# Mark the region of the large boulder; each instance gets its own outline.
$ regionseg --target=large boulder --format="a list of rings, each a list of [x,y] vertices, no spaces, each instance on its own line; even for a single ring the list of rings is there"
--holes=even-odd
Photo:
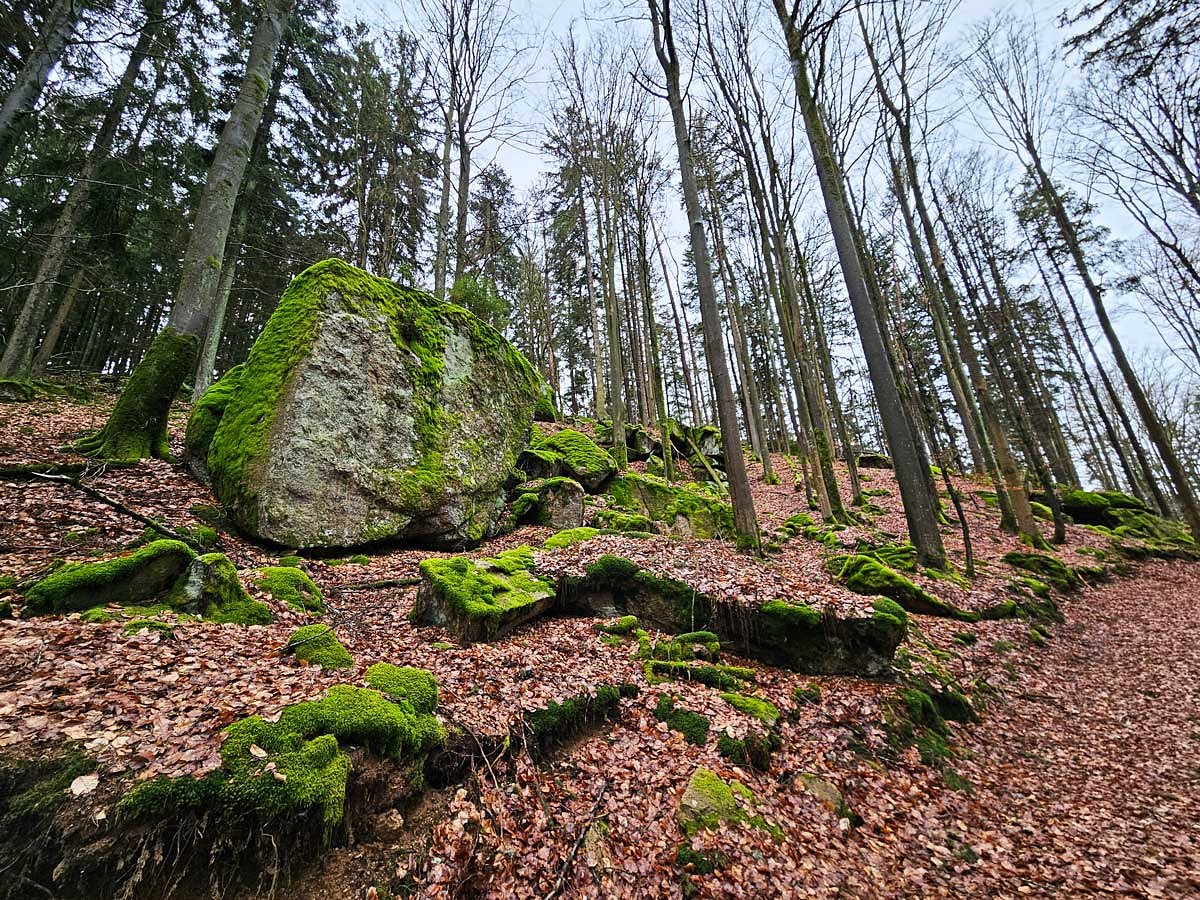
[[[310,267],[291,282],[232,386],[218,381],[212,403],[201,400],[185,447],[194,471],[205,473],[236,524],[249,535],[295,548],[346,547],[382,540],[413,540],[436,546],[477,542],[491,532],[503,509],[506,481],[527,441],[542,382],[527,361],[496,331],[465,310],[330,259]]]

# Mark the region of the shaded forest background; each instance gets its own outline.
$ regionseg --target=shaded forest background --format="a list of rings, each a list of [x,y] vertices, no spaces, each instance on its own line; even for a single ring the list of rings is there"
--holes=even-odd
[[[49,372],[130,373],[172,312],[217,144],[244,84],[255,28],[273,14],[283,25],[248,154],[208,294],[199,363],[188,383],[196,395],[246,355],[290,278],[329,255],[454,300],[501,329],[548,379],[562,413],[641,422],[718,422],[719,370],[728,370],[737,428],[759,457],[767,447],[797,452],[806,462],[804,488],[827,516],[841,505],[827,460],[896,443],[881,415],[895,406],[871,368],[863,315],[876,324],[918,452],[955,469],[993,473],[1012,530],[1035,531],[1017,482],[1117,487],[1198,524],[1194,496],[1200,481],[1200,185],[1194,3],[1161,1],[1084,3],[1060,13],[1065,47],[1045,38],[1060,33],[1019,10],[967,26],[955,2],[705,4],[604,9],[559,38],[543,37],[539,13],[499,0],[431,0],[368,13],[331,3],[41,0],[2,5],[0,79],[6,98],[0,134],[0,329],[6,338],[0,374],[17,378]],[[680,159],[689,160],[706,253],[701,273],[679,230]],[[499,161],[511,143],[537,147],[548,165],[520,192]],[[1140,336],[1112,322],[1131,309],[1158,335]],[[673,64],[683,132],[668,125]],[[717,319],[702,310],[709,281]],[[705,344],[705,320],[721,340]]]

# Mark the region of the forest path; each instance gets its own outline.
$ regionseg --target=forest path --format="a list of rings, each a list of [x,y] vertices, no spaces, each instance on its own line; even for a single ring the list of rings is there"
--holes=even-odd
[[[975,756],[976,820],[967,822],[970,844],[982,859],[954,878],[953,889],[959,896],[1200,896],[1200,565],[1160,562],[1143,567],[1133,578],[1121,578],[1072,602],[1054,640],[1018,672],[1008,699],[991,707],[966,741]]]

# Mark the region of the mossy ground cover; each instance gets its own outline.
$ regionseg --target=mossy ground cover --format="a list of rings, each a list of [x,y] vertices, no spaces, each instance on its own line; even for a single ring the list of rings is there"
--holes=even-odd
[[[327,837],[344,818],[347,782],[353,766],[343,747],[360,746],[381,757],[398,760],[419,759],[446,741],[445,730],[430,713],[421,711],[408,697],[347,685],[333,686],[323,698],[286,707],[274,724],[254,715],[226,727],[221,750],[222,769],[204,778],[160,778],[141,783],[124,796],[119,805],[121,812],[134,820],[193,810],[214,810],[223,816],[252,815],[264,822],[314,811],[320,816]]]

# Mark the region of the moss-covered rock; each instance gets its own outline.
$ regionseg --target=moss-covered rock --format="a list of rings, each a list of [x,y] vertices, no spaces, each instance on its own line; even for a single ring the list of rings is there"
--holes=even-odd
[[[269,607],[263,603],[252,599],[243,588],[233,563],[221,553],[211,553],[194,558],[172,588],[165,601],[172,609],[197,614],[208,620],[246,625],[261,625],[270,623],[273,618]]]
[[[780,710],[768,700],[735,692],[721,693],[721,698],[739,711],[751,716],[770,726],[776,725],[780,718]]]
[[[1005,563],[1016,568],[1033,573],[1040,580],[1061,591],[1069,591],[1078,588],[1081,582],[1068,566],[1056,557],[1038,553],[1015,551],[1005,554],[1002,558]]]
[[[696,682],[721,691],[737,691],[743,688],[746,683],[753,682],[756,676],[752,669],[725,665],[696,664],[688,661],[668,660],[652,660],[647,661],[645,669],[648,678],[653,684],[667,680]]]
[[[876,558],[860,554],[849,557],[841,564],[838,577],[841,583],[850,590],[861,594],[882,596],[893,600],[910,613],[945,617],[967,621],[977,620],[978,616],[944,602],[930,594],[910,580],[882,563]]]
[[[616,622],[608,623],[600,623],[594,626],[596,630],[602,633],[612,635],[625,636],[631,634],[637,628],[638,620],[636,616],[630,615],[620,617]]]
[[[305,269],[289,286],[253,348],[215,426],[198,423],[194,454],[203,455],[215,490],[236,523],[249,534],[296,548],[350,546],[397,538],[446,544],[478,541],[496,526],[506,485],[531,424],[541,381],[526,360],[496,331],[465,310],[370,275],[335,259]],[[215,419],[218,403],[206,405],[204,415]],[[199,434],[212,430],[206,453]]]
[[[227,727],[221,749],[222,768],[206,778],[159,778],[138,784],[120,801],[119,808],[129,819],[158,818],[180,811],[212,809],[250,816],[261,822],[315,812],[324,823],[326,835],[343,820],[351,758],[341,747],[360,746],[381,757],[418,763],[446,739],[445,731],[431,714],[419,710],[408,697],[384,696],[378,691],[346,685],[332,686],[325,697],[285,707],[275,724],[253,715]]]
[[[609,488],[613,507],[667,524],[673,534],[685,537],[707,538],[732,536],[734,532],[732,507],[699,487],[673,484],[652,476],[628,472],[613,480]]]
[[[253,577],[258,587],[267,593],[277,602],[285,603],[298,611],[320,614],[324,612],[324,598],[319,588],[303,570],[292,566],[284,565],[264,568]]]
[[[556,457],[562,471],[576,480],[591,492],[597,492],[616,471],[616,464],[611,455],[586,435],[573,429],[563,429],[552,434],[535,434],[530,445],[531,450]]]
[[[286,649],[294,654],[296,658],[328,670],[354,667],[353,657],[339,641],[334,630],[328,625],[318,623],[304,626],[296,630],[289,640]]]
[[[582,578],[570,577],[559,579],[567,605],[579,606],[594,614],[611,615],[618,611],[632,614],[649,625],[670,633],[682,633],[702,627],[716,635],[723,648],[774,665],[816,674],[854,674],[879,675],[887,672],[897,646],[904,638],[907,622],[905,611],[894,602],[882,598],[875,601],[869,615],[840,617],[821,613],[803,603],[770,600],[757,608],[720,602],[678,580],[656,575],[621,557],[605,555],[590,565]]]
[[[857,467],[861,469],[885,469],[889,470],[893,468],[893,464],[891,458],[880,452],[868,451],[859,454],[857,461]]]
[[[160,539],[130,554],[102,562],[88,563],[70,563],[62,566],[30,587],[25,596],[24,615],[42,615],[79,611],[111,603],[126,605],[141,603],[155,598],[169,591],[196,556],[188,546],[178,541]]]
[[[1061,492],[1060,498],[1063,512],[1079,524],[1115,527],[1122,523],[1114,514],[1117,510],[1129,510],[1146,513],[1150,511],[1140,500],[1118,491],[1106,491],[1092,492],[1079,489],[1069,489]]]
[[[518,497],[513,506],[513,516],[519,524],[537,524],[559,529],[578,529],[583,526],[584,518],[583,502],[584,490],[580,483],[571,478],[560,476],[522,484],[517,489]]]
[[[365,681],[368,686],[398,700],[408,700],[419,713],[433,713],[438,702],[438,685],[433,675],[429,671],[417,668],[396,666],[388,663],[377,663],[368,668],[365,674]]]
[[[421,582],[410,618],[414,624],[444,626],[461,644],[494,640],[549,610],[555,603],[555,583],[533,574],[533,550],[527,546],[499,553],[496,557],[475,560],[462,556],[445,559],[427,559],[420,564]]]
[[[594,513],[592,519],[592,525],[600,529],[622,532],[634,532],[641,533],[654,531],[651,518],[640,514],[628,512],[624,510],[612,508],[600,508]]]
[[[748,766],[763,772],[769,771],[773,754],[781,747],[781,740],[777,731],[773,729],[762,731],[750,730],[742,737],[735,737],[727,732],[719,732],[717,748],[719,753],[735,765]]]
[[[783,830],[765,820],[753,810],[755,799],[753,793],[739,781],[726,782],[710,769],[699,767],[693,774],[680,800],[676,818],[685,835],[691,837],[703,830],[717,830],[727,825],[735,825],[744,822],[766,831],[778,840],[783,838]]]
[[[194,405],[187,424],[184,446],[184,461],[197,477],[206,483],[209,479],[207,459],[210,446],[229,402],[239,389],[245,368],[243,363],[231,368],[206,391]]]

